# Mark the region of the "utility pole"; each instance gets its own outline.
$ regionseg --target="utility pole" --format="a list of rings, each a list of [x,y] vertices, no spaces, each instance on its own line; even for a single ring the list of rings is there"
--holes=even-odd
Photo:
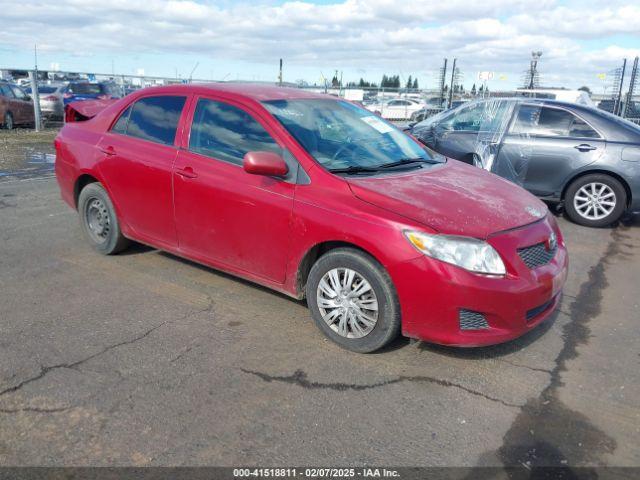
[[[614,107],[614,115],[622,115],[622,89],[623,87],[627,61],[626,57],[623,61],[623,63],[620,80],[618,88],[618,91]]]
[[[451,108],[452,104],[453,97],[453,93],[455,77],[456,65],[457,59],[455,58],[453,59],[451,77],[448,100],[447,108]]]
[[[635,87],[638,82],[638,65],[639,57],[635,56],[634,63],[631,72],[630,83],[628,92],[626,98],[623,114],[623,118],[627,118],[628,115],[633,104],[633,96],[635,92]]]
[[[35,131],[38,132],[42,130],[42,123],[40,105],[39,92],[38,88],[37,45],[34,45],[34,70],[29,72],[29,77],[31,85],[31,93],[33,105],[34,113],[35,127]]]
[[[442,107],[445,100],[445,95],[444,90],[446,82],[446,78],[447,66],[448,59],[444,58],[443,66],[440,73],[440,107]]]
[[[283,82],[283,61],[281,57],[279,60],[279,69],[278,82],[279,86],[282,86]]]

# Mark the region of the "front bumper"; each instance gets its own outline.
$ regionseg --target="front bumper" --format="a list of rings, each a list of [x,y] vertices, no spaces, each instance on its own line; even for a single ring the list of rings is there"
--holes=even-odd
[[[395,266],[390,272],[398,293],[402,315],[402,332],[406,336],[440,344],[456,346],[482,346],[500,343],[514,339],[535,328],[553,313],[560,300],[568,269],[568,258],[562,237],[552,217],[548,217],[534,224],[496,235],[488,240],[501,255],[507,269],[507,276],[497,277],[475,274],[455,266],[424,256]],[[550,262],[531,270],[518,255],[517,249],[548,241],[549,235],[553,229],[558,237],[558,249]],[[461,329],[460,313],[463,309],[482,315],[486,321],[486,327],[478,329]]]

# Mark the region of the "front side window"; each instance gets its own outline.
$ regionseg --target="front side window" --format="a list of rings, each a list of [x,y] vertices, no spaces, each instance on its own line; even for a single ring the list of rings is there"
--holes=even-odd
[[[267,151],[282,154],[282,149],[262,126],[247,112],[229,104],[207,99],[200,99],[197,104],[194,115],[189,141],[189,150],[210,157],[236,164],[241,166],[245,154],[252,151]]]
[[[116,122],[113,126],[111,130],[116,133],[126,134],[126,130],[129,118],[132,108],[130,105],[120,116]]]
[[[16,86],[11,85],[11,88],[16,98],[20,100],[27,100],[28,98],[27,94],[24,93],[23,90]]]
[[[459,131],[466,131],[479,132],[484,116],[484,103],[478,103],[467,106],[459,110],[441,123],[442,127],[450,130]]]
[[[519,110],[513,129],[513,133],[560,137],[597,138],[600,135],[581,119],[566,110],[529,105],[522,105]]]
[[[435,161],[421,145],[373,113],[346,101],[330,99],[300,99],[298,100],[275,100],[263,102],[264,106],[305,149],[312,156],[321,164],[330,170],[338,170],[348,168],[374,168],[406,160],[422,160],[430,163]]]
[[[185,102],[186,97],[182,96],[155,96],[141,99],[135,102],[131,109],[125,131],[126,135],[157,143],[168,145],[173,145],[175,140],[176,132],[181,113]],[[114,131],[116,125],[121,129],[120,118],[114,127]]]

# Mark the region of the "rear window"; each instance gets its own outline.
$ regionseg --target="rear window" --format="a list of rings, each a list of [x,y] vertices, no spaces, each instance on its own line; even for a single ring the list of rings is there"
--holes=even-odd
[[[38,92],[41,94],[48,94],[56,92],[57,88],[58,87],[46,86],[39,86],[38,88]],[[31,91],[31,89],[29,87],[28,93],[32,92]]]
[[[113,127],[112,131],[145,140],[166,145],[173,145],[179,120],[185,102],[186,96],[155,96],[141,99],[125,110]]]
[[[98,95],[103,93],[103,87],[99,84],[83,83],[73,83],[68,86],[68,92],[76,94],[81,94]]]

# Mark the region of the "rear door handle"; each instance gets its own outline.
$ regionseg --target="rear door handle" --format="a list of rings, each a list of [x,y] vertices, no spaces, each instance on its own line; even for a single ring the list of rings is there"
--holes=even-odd
[[[196,178],[198,175],[194,171],[192,167],[186,167],[183,169],[178,169],[176,170],[176,174],[181,176],[185,178]]]
[[[105,147],[101,147],[100,150],[105,154],[109,156],[117,155],[116,154],[116,152],[113,146],[107,146]]]
[[[579,145],[575,145],[577,146],[573,147],[582,152],[585,152],[595,150],[597,149],[597,147],[587,144],[581,144]]]

